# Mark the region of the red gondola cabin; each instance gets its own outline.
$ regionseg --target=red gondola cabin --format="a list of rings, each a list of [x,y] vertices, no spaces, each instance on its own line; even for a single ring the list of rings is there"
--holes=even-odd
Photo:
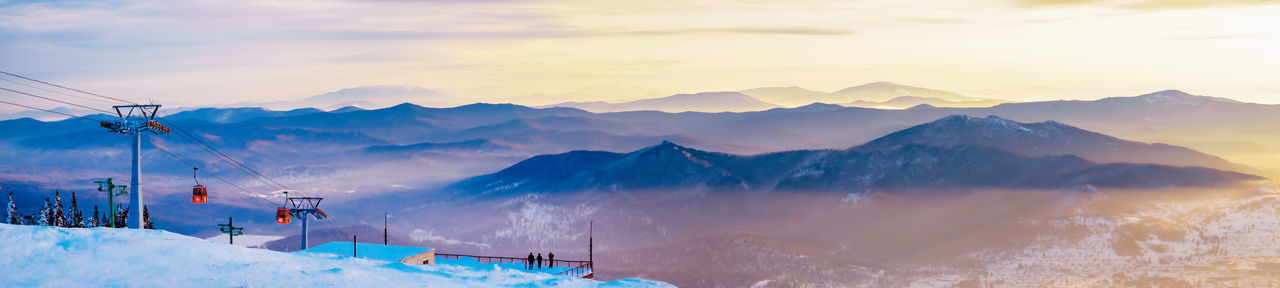
[[[288,209],[283,207],[281,207],[277,209],[276,218],[276,222],[279,224],[287,224],[291,222],[291,218],[288,213]]]
[[[191,202],[196,204],[207,203],[207,188],[202,185],[197,185],[193,187],[193,194]]]

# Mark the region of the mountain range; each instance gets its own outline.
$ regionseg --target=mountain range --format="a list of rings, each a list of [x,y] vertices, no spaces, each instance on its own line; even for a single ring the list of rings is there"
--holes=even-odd
[[[677,94],[671,96],[618,103],[612,103],[600,101],[586,102],[565,102],[540,107],[571,107],[599,113],[611,112],[653,110],[673,113],[690,111],[705,112],[737,112],[758,111],[786,106],[793,107],[816,103],[839,103],[843,106],[877,108],[903,109],[923,104],[941,107],[989,107],[1010,101],[966,97],[952,92],[902,85],[889,82],[874,82],[842,89],[831,93],[820,92],[797,87],[763,87],[739,91],[709,92],[690,94]]]
[[[943,107],[987,107],[1003,103],[1008,103],[1009,101],[968,97],[952,92],[898,84],[890,82],[880,81],[849,87],[829,93],[810,90],[799,87],[766,87],[743,90],[739,92],[764,101],[792,107],[801,106],[814,103],[836,103],[847,106],[856,107],[883,108],[902,109],[922,104]]]
[[[1183,158],[1209,158],[1225,165],[1229,162],[1180,147],[1130,142],[1054,122],[1023,124],[992,116],[979,119],[962,116],[951,116],[933,122],[916,126],[846,150],[797,150],[745,156],[702,151],[668,142],[628,153],[581,151],[534,157],[497,172],[460,181],[446,188],[468,195],[504,195],[541,192],[679,190],[740,191],[852,191],[930,188],[1013,188],[1058,189],[1089,185],[1112,188],[1207,187],[1227,185],[1241,181],[1263,179],[1257,176],[1208,168],[1129,163],[1099,164],[1065,152],[1077,152],[1115,160],[1158,160],[1162,157]]]
[[[1199,96],[1172,90],[1131,97],[1116,97],[1090,101],[1058,101],[1003,104],[985,108],[954,108],[919,106],[901,110],[876,109],[820,104],[746,112],[725,113],[638,111],[595,113],[573,108],[537,108],[508,104],[473,104],[447,108],[431,108],[408,104],[369,110],[351,108],[328,111],[313,109],[278,111],[254,108],[192,110],[163,115],[169,122],[264,174],[291,180],[300,189],[329,193],[338,198],[357,198],[409,189],[432,190],[477,175],[491,174],[536,155],[555,155],[577,150],[611,151],[622,154],[669,140],[691,150],[746,155],[800,156],[777,151],[811,151],[807,156],[842,153],[852,147],[872,144],[847,157],[872,157],[870,146],[882,150],[899,146],[916,148],[898,150],[899,156],[944,152],[928,150],[964,147],[1002,151],[1032,160],[1069,154],[1101,167],[1087,172],[1132,173],[1101,165],[1124,163],[1145,163],[1173,166],[1196,166],[1264,176],[1280,169],[1269,157],[1280,150],[1267,144],[1280,126],[1280,107]],[[0,148],[0,185],[29,182],[31,187],[79,187],[98,177],[128,178],[128,139],[101,129],[96,121],[79,118],[45,122],[26,118],[0,121]],[[201,179],[219,197],[272,197],[275,191],[188,141],[176,130],[172,135],[147,136],[144,145],[145,176],[159,194],[190,189],[192,166],[200,166]],[[753,191],[769,189],[825,189],[820,178],[803,183],[761,176],[744,181]],[[1004,186],[1051,187],[1048,180],[1009,182]],[[217,218],[166,219],[190,224]],[[218,181],[207,183],[214,174],[241,188]],[[885,180],[868,187],[890,187],[892,181]],[[182,197],[154,197],[182,202]],[[948,130],[951,139],[935,133]]]
[[[990,99],[956,101],[939,98],[911,96],[900,96],[892,99],[880,102],[863,100],[857,100],[852,102],[840,104],[844,106],[872,108],[899,109],[905,109],[922,105],[937,107],[989,107],[1005,103],[1010,103],[1009,101]]]
[[[678,94],[661,98],[647,99],[618,103],[610,103],[601,101],[589,102],[567,102],[544,106],[548,107],[568,107],[581,109],[594,112],[611,112],[651,110],[673,112],[698,111],[703,112],[733,112],[756,111],[780,107],[774,104],[767,103],[739,92],[726,91],[728,92],[707,92],[692,94]]]

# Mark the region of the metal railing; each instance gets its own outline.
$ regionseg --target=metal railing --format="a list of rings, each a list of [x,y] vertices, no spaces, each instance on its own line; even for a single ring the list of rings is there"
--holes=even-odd
[[[565,275],[575,277],[587,278],[589,279],[593,278],[593,273],[592,269],[593,263],[586,261],[573,261],[576,262],[582,262],[582,263],[569,270],[563,271],[555,274],[558,275]]]
[[[546,262],[548,267],[555,266],[568,267],[572,267],[571,269],[557,273],[555,275],[564,275],[576,277],[591,278],[593,263],[590,261],[574,260],[562,260],[558,259],[553,262]],[[491,256],[456,254],[435,253],[436,257],[448,259],[460,259],[463,257],[470,257],[482,263],[513,263],[530,264],[527,258],[508,257],[498,256]]]

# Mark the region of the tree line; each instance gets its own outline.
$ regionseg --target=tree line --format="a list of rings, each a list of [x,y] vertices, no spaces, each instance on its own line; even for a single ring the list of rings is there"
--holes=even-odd
[[[94,205],[92,214],[86,218],[80,208],[74,191],[72,192],[70,207],[65,210],[59,190],[55,190],[54,199],[51,203],[49,197],[37,213],[29,215],[22,215],[14,199],[13,192],[9,192],[8,204],[5,223],[16,225],[27,225],[50,226],[69,228],[86,228],[99,227],[126,228],[130,209],[126,206],[119,205],[110,211],[99,213],[98,206]],[[154,229],[154,225],[149,215],[149,210],[145,205],[143,211],[144,229]],[[111,221],[108,217],[114,217],[114,226],[110,226]]]

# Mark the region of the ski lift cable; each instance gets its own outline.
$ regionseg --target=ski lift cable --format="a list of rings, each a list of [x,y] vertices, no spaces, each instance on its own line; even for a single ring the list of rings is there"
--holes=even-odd
[[[0,100],[0,103],[8,104],[12,105],[40,111],[62,115],[75,118],[78,118],[95,121],[102,121],[102,120],[91,118],[87,116],[81,116],[62,112],[46,109],[25,105],[6,101]]]
[[[0,77],[0,81],[3,81],[22,86],[43,91],[50,93],[58,94],[76,98],[104,103],[115,103],[111,101],[98,98],[87,97],[53,90],[25,83],[12,80],[4,77]]]
[[[335,230],[341,235],[345,237],[349,237],[353,235],[348,233],[347,233],[339,226],[335,223],[328,217],[326,217],[323,219],[336,229]]]
[[[197,145],[209,148],[210,152],[227,160],[239,166],[257,176],[265,180],[264,182],[270,182],[268,185],[274,184],[273,188],[284,190],[292,190],[287,186],[264,175],[241,162],[218,150],[184,129],[170,121],[161,117],[155,117],[165,123],[166,126],[174,128],[178,131],[190,141]]]
[[[56,102],[74,106],[91,110],[98,111],[109,114],[116,113],[106,110],[92,107],[73,103],[48,97],[33,94],[21,91],[11,89],[3,87],[0,87],[0,90],[8,91],[8,92],[20,94],[43,99]]]
[[[184,138],[183,139],[193,143],[210,153],[215,155],[227,162],[232,163],[234,167],[266,184],[271,188],[294,192],[306,196],[305,194],[291,188],[249,167],[243,163],[218,150],[185,130],[162,117],[156,117],[171,127],[176,128]],[[72,91],[130,104],[138,104],[135,102],[89,92],[31,78],[0,70],[1,74]],[[111,114],[111,112],[41,96],[0,87],[0,89],[57,102]],[[70,116],[74,115],[7,102],[4,103],[46,111]],[[330,224],[344,234],[336,224],[329,220]],[[216,176],[214,176],[224,182],[231,183]],[[176,156],[160,148],[171,156]],[[93,119],[80,116],[74,116],[89,119]],[[159,148],[152,143],[153,147]],[[248,190],[237,186],[243,190]],[[57,93],[65,95],[65,93]],[[23,85],[29,87],[35,87]]]
[[[156,149],[163,152],[167,155],[174,159],[185,163],[194,167],[198,167],[198,165],[191,161],[179,156],[174,153],[167,150],[157,145],[149,140],[145,140],[150,144]],[[214,173],[206,171],[202,172],[224,183],[234,187],[244,192],[249,194],[254,195],[251,191],[228,180]]]
[[[209,146],[198,143],[194,140],[189,139],[188,137],[194,137],[189,135],[179,134],[182,139],[209,153],[218,159],[229,164],[231,167],[264,184],[271,189],[282,190],[288,190],[287,187],[278,186],[263,178],[264,177],[249,170],[236,160],[224,154]]]
[[[269,188],[274,189],[282,189],[279,187],[274,186],[270,183],[262,180],[258,176],[253,174],[236,165],[236,163],[226,159],[223,155],[219,155],[212,147],[207,146],[198,144],[194,141],[185,138],[190,136],[179,134],[180,136],[185,137],[181,138],[193,144],[197,147],[213,155],[220,160],[229,164],[231,164],[230,166],[251,177],[256,180],[263,181]]]
[[[198,146],[204,146],[208,152],[212,153],[239,167],[238,169],[242,169],[247,170],[250,175],[257,178],[267,184],[274,189],[287,190],[294,190],[280,183],[247,166],[242,162],[234,159],[209,145],[180,127],[161,117],[156,117],[171,127],[176,128],[191,141]],[[137,102],[130,101],[85,91],[56,84],[31,78],[1,70],[0,73],[6,75],[34,82],[64,89],[89,95],[131,104],[137,104]],[[110,114],[111,112],[41,96],[11,90],[0,87],[2,89],[58,102],[85,108],[104,112]]]
[[[4,71],[0,69],[0,74],[4,74],[10,76],[26,80],[43,84],[60,88],[81,93],[113,100],[129,104],[137,105],[137,102],[129,101],[121,99],[88,92],[55,84],[39,80],[34,79]]]

